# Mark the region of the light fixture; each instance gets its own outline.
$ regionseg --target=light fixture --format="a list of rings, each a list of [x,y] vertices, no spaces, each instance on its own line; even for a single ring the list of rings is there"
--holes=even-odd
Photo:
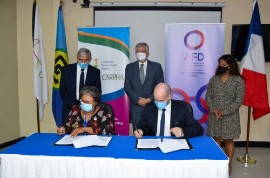
[[[90,0],[83,0],[83,4],[81,4],[81,7],[84,8],[89,8]]]

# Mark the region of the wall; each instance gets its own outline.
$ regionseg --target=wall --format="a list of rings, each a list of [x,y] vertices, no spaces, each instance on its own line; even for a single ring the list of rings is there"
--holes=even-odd
[[[4,0],[0,0],[0,24],[1,28],[0,37],[1,40],[0,45],[0,81],[1,85],[0,90],[0,102],[1,100],[0,109],[0,144],[13,139],[18,138],[20,135],[19,115],[18,94],[18,77],[17,54],[17,32],[16,1]]]
[[[21,137],[37,131],[36,120],[36,106],[35,99],[33,95],[32,68],[32,53],[31,30],[32,0],[17,0],[17,15],[18,19],[17,23],[18,35],[18,69],[19,87],[20,129]],[[56,23],[59,0],[38,0],[39,11],[44,40],[44,45],[45,57],[47,68],[49,88],[49,102],[46,106],[44,119],[41,123],[41,132],[55,132],[56,128],[51,109],[52,80],[54,64],[54,56]],[[66,31],[68,52],[70,63],[74,63],[77,50],[77,34],[76,27],[91,26],[93,23],[93,8],[81,9],[80,5],[83,1],[81,0],[74,4],[72,0],[64,0],[63,3],[64,18],[66,27]],[[241,24],[245,23],[249,25],[252,11],[252,0],[196,0],[196,2],[225,2],[225,6],[223,10],[222,22],[226,23],[225,36],[225,46],[224,53],[230,53],[231,33],[231,28],[232,24]],[[251,121],[251,131],[250,140],[255,141],[270,141],[270,115],[266,115],[266,116],[256,121],[257,122]],[[270,23],[270,18],[269,20],[270,13],[269,9],[270,5],[270,0],[260,0],[259,4],[262,23]],[[245,140],[246,136],[247,107],[243,106],[241,109],[241,118],[242,132],[240,140]],[[143,0],[139,1],[125,0],[114,0],[114,2],[143,2]],[[269,79],[270,75],[269,71],[270,67],[267,63],[268,89],[270,83]],[[180,1],[173,0],[169,2],[178,2]],[[191,1],[181,1],[184,2],[193,2]],[[96,2],[101,2],[100,0]]]

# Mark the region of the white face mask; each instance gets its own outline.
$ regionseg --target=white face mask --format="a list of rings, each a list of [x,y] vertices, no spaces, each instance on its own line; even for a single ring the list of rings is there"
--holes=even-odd
[[[146,59],[146,54],[142,52],[138,52],[137,54],[136,52],[136,56],[138,60],[142,61]]]

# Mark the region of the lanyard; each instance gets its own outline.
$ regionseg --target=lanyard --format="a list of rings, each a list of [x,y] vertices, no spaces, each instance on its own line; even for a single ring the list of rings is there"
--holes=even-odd
[[[84,127],[87,127],[86,116],[86,114],[84,114]],[[85,132],[82,134],[87,135],[87,133]]]
[[[84,113],[84,127],[87,127],[86,116]]]

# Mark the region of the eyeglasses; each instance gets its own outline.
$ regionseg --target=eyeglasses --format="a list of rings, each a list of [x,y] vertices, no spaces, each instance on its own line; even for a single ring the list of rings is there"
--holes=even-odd
[[[90,101],[86,101],[81,99],[80,102],[84,103],[85,104],[90,104],[94,103],[94,100]]]
[[[90,59],[88,58],[78,58],[78,62],[79,61],[82,63],[89,63]]]

